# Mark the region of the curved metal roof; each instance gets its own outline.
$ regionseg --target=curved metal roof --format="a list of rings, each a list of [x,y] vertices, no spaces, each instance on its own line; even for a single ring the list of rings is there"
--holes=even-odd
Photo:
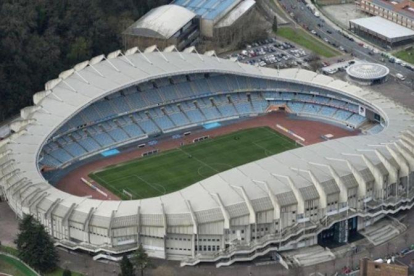
[[[325,193],[335,192],[339,189],[330,182],[332,175],[323,170],[320,166],[330,166],[343,180],[353,172],[343,161],[349,162],[354,169],[361,171],[367,169],[366,159],[376,166],[392,158],[391,149],[398,151],[397,146],[402,140],[402,135],[414,135],[414,117],[412,112],[407,110],[379,94],[367,91],[342,81],[313,72],[300,69],[277,70],[266,68],[261,68],[221,59],[210,55],[201,55],[188,52],[153,52],[147,51],[143,54],[137,53],[137,49],[130,49],[123,56],[119,51],[109,54],[106,58],[102,55],[77,65],[73,68],[60,74],[59,78],[46,83],[44,91],[35,94],[34,101],[35,105],[21,110],[22,120],[20,124],[15,126],[15,134],[0,143],[0,185],[19,193],[22,207],[14,207],[15,211],[27,210],[34,199],[42,198],[39,209],[55,208],[65,210],[76,207],[76,215],[82,216],[81,221],[94,207],[94,216],[111,217],[116,210],[114,219],[136,215],[138,206],[144,222],[147,215],[152,217],[151,224],[162,225],[162,215],[173,216],[192,212],[204,222],[223,220],[228,223],[229,218],[246,214],[253,209],[258,208],[260,202],[268,204],[271,193],[281,205],[319,196],[322,189],[316,189],[315,180],[325,184],[319,186],[329,188]],[[200,72],[215,72],[298,83],[313,87],[326,89],[346,95],[366,106],[377,111],[385,120],[387,127],[378,135],[346,137],[296,149],[266,158],[220,173],[196,183],[177,192],[158,197],[132,201],[104,201],[78,197],[58,190],[50,185],[40,173],[37,163],[39,154],[47,139],[69,119],[90,104],[110,94],[138,83],[161,77]]]
[[[186,25],[189,21],[193,19],[196,15],[195,13],[187,9],[177,5],[172,4],[168,5],[164,5],[153,9],[143,16],[125,31],[128,33],[133,34],[139,36],[152,37],[159,38],[168,39],[173,36],[176,32]]]
[[[380,64],[372,63],[355,63],[347,68],[347,74],[354,78],[366,80],[371,80],[380,79],[386,77],[389,73],[389,69],[385,66]]]

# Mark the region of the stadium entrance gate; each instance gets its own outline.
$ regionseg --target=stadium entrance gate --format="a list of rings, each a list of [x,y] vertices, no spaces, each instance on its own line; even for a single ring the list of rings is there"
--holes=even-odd
[[[324,247],[328,247],[330,248],[347,243],[354,238],[358,234],[357,229],[358,223],[357,216],[352,218],[343,220],[334,224],[328,229],[321,232],[318,236],[318,244]]]

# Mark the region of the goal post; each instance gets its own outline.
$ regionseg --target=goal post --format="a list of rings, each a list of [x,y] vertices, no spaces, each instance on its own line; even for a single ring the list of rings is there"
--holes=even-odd
[[[123,189],[122,192],[124,194],[128,196],[129,196],[130,200],[134,199],[133,198],[133,195],[129,192],[127,190]]]

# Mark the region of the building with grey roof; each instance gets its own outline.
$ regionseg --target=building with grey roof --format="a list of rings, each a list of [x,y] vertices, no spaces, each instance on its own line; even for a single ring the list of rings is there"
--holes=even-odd
[[[234,25],[240,19],[244,17],[255,4],[254,0],[179,0],[175,0],[173,4],[182,6],[192,11],[200,16],[201,33],[208,38],[212,38],[216,36],[215,32],[220,28],[227,28]]]
[[[403,45],[414,41],[414,29],[411,29],[383,18],[379,16],[373,16],[373,17],[354,19],[349,21],[350,29],[354,32],[372,40],[388,46],[390,47]]]
[[[215,263],[218,267],[253,259],[273,251],[278,252],[317,244],[325,231],[336,228],[341,242],[347,242],[348,229],[361,230],[387,214],[393,214],[411,208],[414,203],[414,113],[382,95],[327,76],[300,69],[277,70],[252,66],[217,58],[213,52],[198,55],[192,47],[176,53],[169,48],[160,53],[152,46],[141,53],[137,48],[98,56],[78,64],[45,84],[45,90],[34,94],[33,105],[21,110],[21,119],[11,125],[14,134],[0,142],[0,195],[19,217],[30,213],[43,224],[58,246],[91,252],[95,259],[105,258],[115,260],[123,254],[135,250],[141,243],[151,257],[180,260],[182,265],[195,265],[201,262]],[[116,129],[121,127],[120,117],[128,113],[131,122],[136,112],[166,105],[162,99],[148,97],[165,87],[169,103],[179,103],[189,98],[193,101],[203,97],[252,93],[263,101],[268,93],[298,98],[320,97],[325,99],[326,106],[343,106],[335,112],[342,112],[346,118],[356,117],[381,122],[382,131],[372,134],[341,138],[273,155],[217,174],[178,191],[158,197],[127,201],[90,199],[66,193],[53,187],[42,172],[43,164],[55,165],[59,169],[86,157],[77,158],[63,147],[65,134],[71,133],[70,146],[79,135],[79,143],[91,138],[81,130],[94,126],[86,124],[74,127],[79,114],[96,115],[98,121],[119,119],[110,123]],[[106,102],[106,108],[131,108],[132,101],[122,105],[119,97],[144,95],[145,91],[151,92],[144,102],[139,100],[137,111],[120,111],[109,119],[99,115],[94,105]],[[111,148],[136,141],[135,137],[129,136],[126,142],[109,141]],[[191,97],[176,85],[187,82],[191,82]],[[216,83],[224,78],[229,89],[214,88]],[[105,148],[101,145],[90,151],[89,155],[96,155]],[[311,115],[313,120],[325,118],[320,112]],[[58,159],[67,156],[70,160],[66,163],[57,163]],[[307,117],[307,112],[296,111]],[[49,155],[58,151],[60,155]]]
[[[174,44],[178,50],[197,45],[200,33],[199,26],[199,19],[196,13],[177,5],[171,4],[169,5],[164,5],[153,9],[143,16],[137,21],[126,29],[123,33],[124,42],[127,48],[131,48],[137,46],[144,49],[153,45],[158,45],[161,49]]]

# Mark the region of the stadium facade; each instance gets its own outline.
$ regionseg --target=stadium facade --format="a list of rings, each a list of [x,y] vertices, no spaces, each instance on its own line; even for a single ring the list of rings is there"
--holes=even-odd
[[[59,246],[93,252],[96,258],[112,258],[133,250],[141,243],[152,257],[182,260],[182,265],[195,265],[200,262],[214,262],[218,267],[252,259],[272,251],[278,252],[313,245],[324,239],[326,231],[334,231],[333,240],[345,243],[351,235],[386,216],[412,207],[414,192],[414,118],[413,113],[381,95],[317,73],[299,69],[276,70],[251,66],[217,58],[212,51],[201,55],[188,49],[183,52],[158,52],[152,48],[140,53],[134,48],[123,53],[119,51],[95,57],[61,73],[58,78],[47,82],[44,90],[33,95],[34,105],[21,109],[21,120],[12,124],[14,134],[0,142],[0,193],[17,215],[32,214],[43,224]],[[53,187],[41,172],[46,169],[57,170],[105,150],[150,137],[157,133],[167,133],[208,122],[255,116],[266,113],[270,107],[276,107],[298,115],[345,125],[356,128],[363,124],[374,124],[369,134],[338,139],[292,150],[225,171],[173,193],[154,198],[125,201],[103,201],[68,194]]]

